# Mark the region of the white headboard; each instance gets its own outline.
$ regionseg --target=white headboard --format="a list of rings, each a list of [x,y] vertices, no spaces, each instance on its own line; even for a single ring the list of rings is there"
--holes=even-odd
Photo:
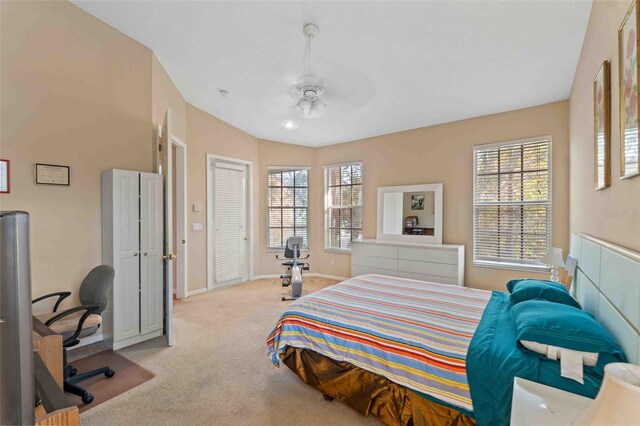
[[[570,255],[578,260],[578,264],[572,291],[585,310],[593,315],[608,331],[614,335],[626,353],[629,362],[640,364],[640,254],[624,248],[584,234],[572,234]]]

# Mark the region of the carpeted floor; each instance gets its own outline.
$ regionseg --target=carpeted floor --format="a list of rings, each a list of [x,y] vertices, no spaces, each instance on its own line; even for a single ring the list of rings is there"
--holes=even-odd
[[[326,402],[321,393],[306,385],[285,366],[277,369],[268,358],[265,340],[288,303],[279,300],[286,291],[276,279],[264,279],[191,297],[174,305],[175,346],[166,348],[162,337],[117,352],[156,374],[155,378],[82,414],[80,418],[83,425],[361,425],[379,425],[379,421],[373,417],[365,418],[338,401]],[[304,280],[305,293],[317,290],[335,282],[324,278],[310,277]]]

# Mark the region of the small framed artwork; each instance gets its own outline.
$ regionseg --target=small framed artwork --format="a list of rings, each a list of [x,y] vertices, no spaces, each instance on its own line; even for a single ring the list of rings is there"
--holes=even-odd
[[[594,182],[596,190],[601,190],[610,186],[610,115],[610,65],[608,61],[604,61],[593,83],[594,89]]]
[[[10,193],[10,160],[0,159],[0,193]]]
[[[411,210],[424,210],[424,202],[425,196],[423,195],[412,195],[411,198]]]
[[[639,39],[638,31],[640,27],[639,22],[639,6],[640,0],[633,1],[618,31],[619,81],[620,135],[620,177],[624,179],[640,175],[640,145],[638,121],[639,113],[638,91],[639,71],[638,63],[639,49],[638,43]]]
[[[57,185],[66,186],[70,186],[70,167],[68,166],[47,164],[36,163],[36,184]]]

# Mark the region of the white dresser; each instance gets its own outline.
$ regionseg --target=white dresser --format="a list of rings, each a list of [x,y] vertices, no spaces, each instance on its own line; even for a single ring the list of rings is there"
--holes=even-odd
[[[366,274],[379,274],[419,280],[464,286],[464,245],[440,244],[422,244],[374,240],[352,241],[351,276],[356,276]]]

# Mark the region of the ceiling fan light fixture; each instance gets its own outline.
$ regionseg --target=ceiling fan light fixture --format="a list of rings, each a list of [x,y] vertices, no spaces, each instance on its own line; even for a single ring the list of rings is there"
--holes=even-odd
[[[296,87],[296,89],[299,94],[300,98],[293,108],[305,117],[318,117],[326,107],[326,103],[320,98],[323,88],[321,78],[311,73],[310,69],[311,49],[311,41],[319,32],[319,26],[310,23],[303,26],[303,31],[307,40],[308,45],[307,54],[307,73],[299,78]]]

